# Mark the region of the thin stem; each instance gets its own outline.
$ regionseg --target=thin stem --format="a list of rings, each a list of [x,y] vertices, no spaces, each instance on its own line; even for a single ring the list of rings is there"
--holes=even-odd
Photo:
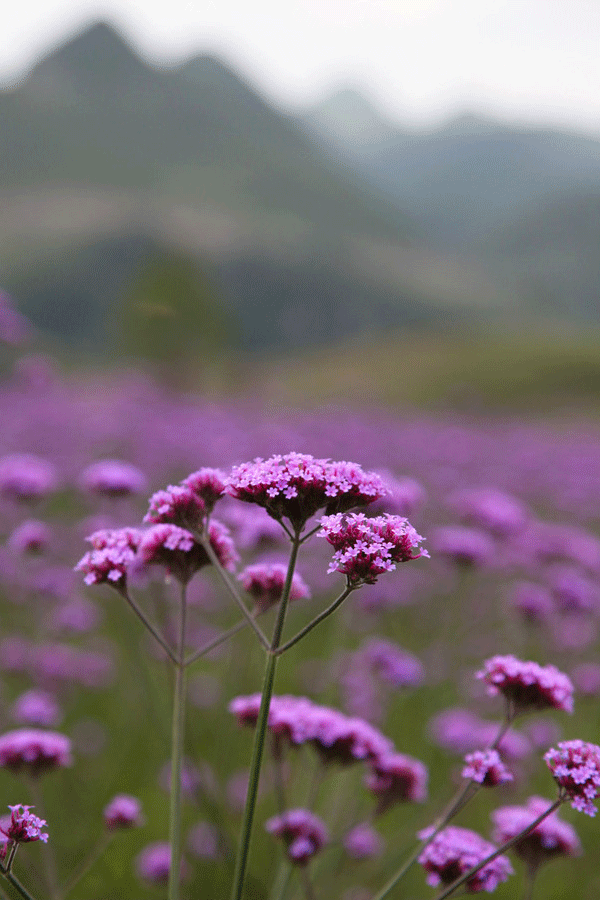
[[[257,636],[264,649],[269,649],[269,642],[263,631],[258,625],[243,601],[237,589],[235,584],[227,572],[221,564],[206,534],[202,532],[194,531],[193,533],[195,538],[202,546],[205,550],[211,562],[214,566],[230,594],[240,609],[246,620]]]
[[[146,628],[153,636],[166,652],[172,662],[177,663],[177,658],[174,652],[165,639],[150,621],[137,603],[132,597],[126,588],[122,594],[127,603]]]
[[[525,890],[523,896],[523,900],[533,900],[533,894],[538,868],[538,866],[533,865],[529,865],[526,867],[525,878]]]
[[[9,882],[16,890],[24,900],[36,900],[25,888],[12,872],[3,872],[2,873]]]
[[[297,643],[304,637],[317,625],[334,612],[343,602],[356,587],[347,586],[340,596],[339,595],[333,603],[317,616],[293,637],[277,649],[276,655],[281,655]]]
[[[185,661],[185,667],[189,666],[198,659],[236,634],[248,625],[247,620],[246,619],[238,621],[238,623],[211,640],[200,648],[192,653]]]
[[[83,863],[61,890],[61,897],[66,897],[101,857],[114,837],[114,833],[107,833],[103,835],[101,839]]]
[[[422,839],[407,859],[377,895],[372,900],[383,900],[408,871],[422,852],[434,839],[437,835],[462,808],[475,797],[482,785],[470,779],[465,779],[461,784],[449,803],[434,824],[433,829],[427,837]],[[512,724],[513,712],[511,705],[507,705],[507,714],[494,741],[488,749],[496,749]]]
[[[284,900],[293,872],[293,866],[286,857],[282,859],[279,870],[270,893],[269,900]]]
[[[180,596],[180,623],[177,658],[176,663],[173,708],[171,758],[171,781],[169,827],[169,834],[171,853],[168,888],[168,900],[179,900],[179,889],[181,873],[181,809],[182,793],[181,776],[184,741],[186,685],[185,645],[187,606],[186,585],[182,582]]]
[[[309,539],[317,532],[323,527],[319,524],[314,527],[308,532],[304,535],[300,541],[300,544],[303,544]]]
[[[316,900],[316,896],[306,867],[302,866],[299,869],[299,874],[302,887],[306,900]]]
[[[50,900],[56,900],[58,893],[58,880],[56,860],[53,845],[44,842],[41,847],[43,866],[46,881]],[[40,818],[46,819],[44,801],[39,782],[35,776],[28,777],[29,786],[36,809],[36,812]]]
[[[247,795],[231,896],[232,900],[241,900],[243,891],[255,809],[271,699],[273,691],[278,656],[275,653],[280,644],[290,593],[293,575],[300,545],[299,536],[297,532],[292,543],[285,583],[283,588],[277,617],[270,646],[270,652],[267,657],[262,692],[260,709],[256,723]]]
[[[444,890],[433,899],[436,900],[444,900],[454,892],[459,887],[466,882],[479,871],[495,859],[504,853],[534,830],[543,820],[557,809],[563,801],[563,797],[559,796],[557,800],[545,811],[524,829],[479,863],[470,869],[458,878]]]

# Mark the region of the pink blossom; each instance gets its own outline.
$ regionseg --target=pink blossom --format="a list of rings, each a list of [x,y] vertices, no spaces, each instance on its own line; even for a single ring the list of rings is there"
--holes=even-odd
[[[563,795],[571,801],[571,806],[575,809],[594,817],[597,810],[591,801],[600,796],[600,746],[579,740],[572,740],[558,743],[558,749],[552,748],[544,755],[544,760],[548,766]]]
[[[554,811],[545,818],[530,832],[515,843],[512,848],[516,854],[534,868],[558,856],[578,856],[581,852],[581,846],[575,830],[571,825],[559,819],[558,812]],[[511,840],[523,831],[552,805],[552,801],[537,796],[529,797],[524,806],[507,806],[496,809],[491,815],[494,825],[493,840],[501,845]]]
[[[134,560],[143,536],[143,532],[134,528],[123,528],[115,530],[107,529],[96,532],[86,539],[92,544],[93,549],[84,555],[75,567],[75,571],[82,571],[85,575],[84,580],[87,585],[100,584],[107,584],[122,593],[126,590],[126,584],[128,571]]]
[[[143,819],[140,801],[135,796],[121,794],[115,796],[105,808],[103,814],[106,827],[110,831],[138,826],[143,823]]]
[[[143,535],[138,548],[137,563],[144,567],[157,565],[165,567],[168,572],[180,581],[186,583],[201,568],[210,564],[210,558],[202,545],[194,540],[193,534],[175,525],[167,524],[159,524],[148,529]],[[228,530],[224,525],[214,520],[209,524],[208,537],[211,545],[219,561],[224,568],[232,570],[238,558]]]
[[[569,678],[552,665],[543,666],[531,661],[522,661],[511,655],[493,657],[485,661],[483,670],[477,672],[476,676],[487,684],[487,693],[493,696],[501,694],[513,704],[517,713],[552,708],[573,713],[573,685]]]
[[[34,776],[53,769],[72,765],[71,750],[71,742],[67,737],[57,732],[34,729],[20,729],[4,733],[0,738],[0,767],[6,768],[16,773],[25,770]]]
[[[448,826],[437,834],[419,855],[418,860],[427,873],[427,882],[430,886],[449,885],[494,852],[497,848],[473,831],[455,826]],[[469,894],[484,890],[491,892],[501,883],[505,881],[514,872],[507,856],[501,855],[492,860],[465,882],[465,889]],[[427,829],[419,833],[418,838],[425,839],[431,835],[433,829]]]
[[[370,764],[371,772],[366,779],[366,786],[379,798],[377,812],[381,813],[394,804],[400,802],[423,802],[427,796],[427,790],[428,772],[426,766],[419,760],[398,752],[388,752],[380,755],[371,760]]]
[[[267,831],[284,840],[287,846],[287,854],[291,861],[299,865],[304,865],[319,851],[328,843],[328,834],[326,826],[320,818],[308,810],[299,808],[289,810],[268,820],[265,825]]]
[[[500,758],[499,753],[495,750],[484,750],[471,753],[466,755],[464,760],[466,764],[461,773],[462,777],[470,779],[486,787],[493,787],[513,780],[513,775],[504,765]]]
[[[79,479],[79,485],[83,490],[92,494],[102,495],[113,499],[122,497],[126,497],[142,493],[146,488],[146,478],[138,468],[130,463],[116,459],[105,459],[94,462],[83,471]]]
[[[30,812],[32,807],[20,805],[8,806],[11,811],[10,822],[4,827],[0,827],[0,831],[13,843],[23,843],[39,841],[46,843],[48,840],[48,834],[40,829],[47,824],[46,820],[41,819]]]
[[[287,571],[287,566],[279,563],[258,563],[246,567],[238,577],[244,588],[254,598],[258,610],[265,611],[280,601],[285,582]],[[294,572],[290,589],[290,601],[310,598],[310,590],[298,573]]]

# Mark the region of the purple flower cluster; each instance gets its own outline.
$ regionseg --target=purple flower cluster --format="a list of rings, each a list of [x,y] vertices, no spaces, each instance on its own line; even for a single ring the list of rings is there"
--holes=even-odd
[[[345,575],[349,585],[374,584],[379,576],[385,572],[395,570],[397,563],[428,556],[427,551],[419,548],[420,542],[424,540],[404,517],[390,515],[368,518],[361,513],[347,515],[340,513],[320,518],[321,530],[318,535],[324,537],[335,549],[328,573],[339,572]]]
[[[496,738],[500,727],[498,723],[483,719],[466,708],[454,707],[443,711],[435,716],[430,723],[430,730],[435,741],[441,746],[461,754],[490,745]],[[503,758],[519,760],[531,753],[531,743],[523,734],[513,728],[503,736],[498,749]]]
[[[0,494],[12,500],[24,503],[30,503],[43,499],[57,487],[57,480],[55,468],[49,461],[32,454],[15,454],[0,458]]]
[[[210,558],[202,545],[196,542],[190,532],[175,525],[167,524],[153,526],[143,533],[138,548],[136,563],[143,567],[162,566],[176,579],[185,583],[201,568],[210,564]],[[213,519],[208,526],[208,539],[221,565],[231,571],[238,559],[228,528]]]
[[[475,751],[465,756],[465,765],[461,773],[462,777],[470,779],[486,787],[493,787],[513,780],[513,775],[504,765],[500,758],[499,753],[495,750]]]
[[[258,612],[263,612],[279,602],[285,582],[287,570],[287,566],[280,563],[258,563],[246,567],[238,577],[244,588],[254,598]],[[298,573],[294,572],[290,589],[290,600],[310,599],[310,590]]]
[[[328,459],[317,459],[310,455],[293,452],[284,455],[275,455],[266,460],[260,458],[234,467],[226,481],[226,491],[235,498],[264,507],[271,516],[277,520],[288,519],[293,529],[301,530],[309,519],[322,508],[328,514],[343,512],[358,506],[363,506],[384,496],[388,493],[380,477],[374,472],[366,472],[357,464],[343,461],[335,462]]]
[[[471,830],[454,826],[448,826],[437,834],[419,855],[418,860],[427,873],[427,883],[432,886],[452,884],[455,880],[495,852],[496,847]],[[492,860],[465,882],[465,889],[469,894],[484,890],[492,893],[500,883],[505,881],[514,872],[507,856],[501,855]],[[418,834],[421,839],[429,838],[433,829],[428,829]]]
[[[103,813],[105,826],[110,831],[140,826],[143,822],[141,806],[139,799],[130,795],[116,795],[105,808]]]
[[[483,670],[477,672],[476,677],[484,681],[489,695],[501,694],[514,706],[515,712],[520,713],[535,710],[542,710],[551,708],[573,713],[573,687],[571,679],[552,665],[543,666],[531,661],[522,661],[511,655],[495,656],[485,661]]]
[[[380,855],[384,848],[384,843],[381,836],[370,824],[365,822],[357,825],[353,828],[344,836],[343,845],[346,852],[352,859],[359,860],[370,858]]]
[[[283,839],[286,843],[288,856],[293,863],[300,865],[304,865],[328,843],[328,833],[325,825],[321,819],[309,810],[299,808],[289,810],[268,820],[265,825],[266,830],[272,834]]]
[[[558,743],[558,749],[552,747],[544,756],[544,760],[547,764],[564,797],[569,799],[573,808],[594,817],[597,811],[592,801],[600,795],[600,746],[579,740],[573,740]]]
[[[423,666],[420,660],[393,642],[383,638],[372,638],[366,642],[359,652],[361,656],[372,671],[388,684],[396,688],[417,686],[423,682],[424,676]]]
[[[19,554],[32,554],[41,553],[48,549],[51,542],[52,534],[50,527],[44,522],[36,520],[26,520],[19,525],[11,534],[7,542],[10,549]]]
[[[496,536],[504,538],[521,532],[526,526],[529,516],[528,512],[523,503],[516,498],[495,488],[464,489],[454,494],[449,501],[449,505],[463,520],[487,530]]]
[[[378,798],[377,812],[382,813],[391,806],[400,802],[423,802],[427,796],[428,770],[422,762],[409,756],[396,752],[390,752],[381,754],[370,762],[371,773],[367,776],[366,785]]]
[[[463,526],[449,526],[441,528],[434,529],[431,535],[432,546],[436,556],[444,557],[460,568],[479,568],[489,565],[493,560],[496,552],[493,540],[483,531]]]
[[[71,750],[71,742],[67,737],[57,732],[34,729],[21,729],[8,732],[0,736],[0,767],[6,768],[15,773],[25,771],[32,775],[38,775],[56,768],[66,767],[72,765]]]
[[[271,733],[284,739],[294,746],[306,743],[312,744],[325,762],[335,762],[347,764],[360,760],[373,760],[393,751],[393,743],[378,730],[364,720],[347,716],[337,710],[316,704],[304,697],[284,695],[272,697],[268,717],[268,727]],[[237,718],[240,724],[255,726],[258,716],[261,698],[260,694],[236,697],[229,705],[229,709]]]
[[[218,469],[203,468],[184,479],[178,486],[169,485],[166,489],[156,492],[150,499],[149,510],[143,521],[155,524],[169,524],[194,531],[201,531],[206,517],[212,510],[217,500],[223,495],[225,489],[224,474]]]
[[[48,840],[48,833],[42,831],[41,829],[47,824],[46,820],[41,819],[30,812],[32,807],[20,804],[8,807],[11,811],[10,821],[4,825],[0,826],[0,831],[7,837],[9,841],[17,844],[30,842],[41,841],[45,844]]]
[[[84,582],[89,585],[98,584],[107,584],[122,592],[126,589],[126,582],[129,569],[135,558],[143,536],[143,531],[133,528],[123,528],[114,530],[107,529],[95,532],[86,539],[92,544],[93,549],[84,555],[74,568],[85,573]]]
[[[81,489],[91,494],[95,494],[113,499],[140,494],[145,491],[147,482],[143,473],[135,465],[116,459],[105,459],[92,463],[81,474],[79,481]]]
[[[533,869],[557,856],[578,856],[581,852],[581,846],[575,829],[569,824],[559,819],[556,810],[544,819],[530,832],[513,845],[513,851]],[[496,809],[491,815],[494,826],[493,840],[499,844],[503,844],[515,838],[552,805],[552,801],[537,796],[529,797],[524,806],[507,806]]]

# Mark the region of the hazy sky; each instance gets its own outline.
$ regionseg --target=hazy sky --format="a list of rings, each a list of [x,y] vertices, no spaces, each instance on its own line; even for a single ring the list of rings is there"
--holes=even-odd
[[[167,0],[28,0],[4,5],[0,28],[0,81],[14,80],[31,66],[38,56],[100,17],[115,24],[143,55],[155,62],[174,63],[196,52],[216,52],[274,100],[288,107],[310,102],[343,85],[360,86],[391,118],[416,124],[441,119],[460,110],[486,111],[503,118],[563,124],[600,132],[600,0]]]

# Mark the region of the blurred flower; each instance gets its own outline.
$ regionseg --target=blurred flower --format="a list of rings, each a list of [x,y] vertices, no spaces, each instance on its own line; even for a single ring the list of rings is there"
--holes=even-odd
[[[574,827],[558,818],[558,812],[554,811],[543,820],[528,834],[513,844],[512,850],[533,869],[557,856],[578,856],[581,852],[581,846]],[[536,796],[528,798],[524,806],[507,806],[499,808],[490,814],[494,825],[493,840],[501,845],[510,841],[524,830],[552,805],[552,801]]]
[[[431,544],[436,556],[442,556],[447,558],[457,566],[467,568],[475,568],[482,567],[491,563],[496,554],[495,546],[491,538],[484,532],[471,528],[455,526],[450,526],[442,528],[436,528],[431,535]]]
[[[484,662],[484,669],[476,673],[476,677],[484,681],[487,686],[487,693],[493,696],[501,693],[513,705],[516,713],[553,708],[573,713],[573,686],[569,678],[552,665],[543,666],[531,661],[522,661],[511,655],[492,657]]]
[[[527,524],[529,514],[524,504],[518,499],[495,488],[478,488],[461,490],[453,494],[448,501],[449,507],[463,520],[487,530],[499,538],[520,533]]]
[[[379,755],[370,761],[371,774],[366,776],[366,787],[378,796],[377,814],[380,814],[396,803],[403,802],[423,802],[427,796],[427,790],[428,772],[426,767],[421,761],[397,752],[388,752]]]
[[[196,858],[208,860],[214,860],[221,857],[221,843],[219,833],[215,826],[208,822],[204,821],[200,821],[189,831],[187,841],[188,847]]]
[[[360,823],[350,830],[344,837],[343,844],[347,854],[353,859],[358,860],[369,858],[380,855],[384,847],[384,843],[380,834],[368,823]]]
[[[143,822],[141,804],[138,798],[128,795],[116,795],[105,808],[103,813],[105,825],[109,831],[140,826]]]
[[[158,885],[166,885],[169,878],[171,863],[171,849],[168,842],[154,842],[147,845],[138,855],[135,861],[135,865],[138,876],[143,880]],[[182,859],[182,869],[184,869],[184,862]]]
[[[103,459],[95,462],[88,466],[80,475],[79,482],[81,489],[89,493],[108,497],[114,499],[139,494],[145,491],[147,482],[143,473],[133,464],[116,459]]]
[[[572,672],[572,679],[578,690],[584,695],[594,696],[600,694],[600,664],[592,662],[582,663],[575,668]]]
[[[21,729],[8,732],[0,736],[0,766],[16,773],[24,770],[33,775],[38,775],[56,768],[72,765],[71,750],[71,742],[67,737],[57,732],[34,729]]]
[[[15,454],[0,458],[0,494],[12,500],[24,503],[29,503],[41,500],[57,488],[57,480],[54,466],[46,460],[32,454]]]
[[[54,695],[47,691],[36,689],[31,689],[18,697],[11,708],[11,717],[16,721],[28,725],[50,727],[58,725],[62,719],[63,715],[59,705]]]
[[[263,612],[280,601],[285,582],[288,566],[280,563],[258,563],[246,567],[238,577],[244,588],[256,602],[257,611]],[[292,579],[289,600],[310,599],[310,590],[298,573],[294,572]]]
[[[328,843],[328,833],[325,825],[321,819],[313,813],[305,809],[291,809],[280,815],[273,817],[266,822],[265,827],[267,831],[284,840],[286,844],[288,856],[293,863],[304,865],[319,851]]]
[[[427,873],[427,882],[430,886],[449,885],[495,851],[496,847],[485,840],[478,834],[470,830],[453,826],[448,826],[437,834],[419,855],[418,860]],[[491,861],[466,881],[465,890],[470,893],[478,892],[483,890],[491,892],[514,872],[507,856],[502,855]],[[429,828],[419,833],[418,838],[427,839],[434,829]]]
[[[476,751],[466,755],[464,760],[466,764],[461,773],[461,777],[470,779],[486,787],[492,787],[513,780],[513,775],[503,764],[497,750],[487,750],[483,751]]]
[[[371,638],[360,648],[359,653],[372,670],[384,681],[396,688],[417,686],[423,682],[424,676],[423,667],[419,659],[406,651],[397,644],[384,638]]]
[[[597,810],[591,801],[597,798],[600,794],[600,746],[579,740],[572,740],[558,743],[558,749],[552,748],[544,755],[544,760],[548,766],[563,795],[569,799],[573,808],[594,817]]]
[[[50,527],[44,522],[36,520],[27,520],[17,527],[10,535],[7,542],[10,549],[19,554],[33,554],[45,552],[51,543],[52,533]]]

